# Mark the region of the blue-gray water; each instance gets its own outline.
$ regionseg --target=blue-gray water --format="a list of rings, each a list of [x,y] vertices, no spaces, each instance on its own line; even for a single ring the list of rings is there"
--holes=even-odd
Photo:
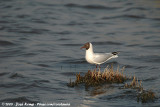
[[[105,52],[120,51],[119,58],[111,60],[101,66],[103,70],[108,64],[113,63],[115,68],[119,65],[121,67],[126,66],[125,73],[126,75],[135,76],[142,81],[143,86],[146,90],[150,89],[155,92],[158,97],[160,96],[160,0],[1,0],[0,3],[0,102],[17,102],[64,103],[70,103],[71,107],[95,107],[99,106],[100,107],[104,106],[109,107],[117,107],[121,106],[125,107],[142,106],[160,106],[160,101],[159,99],[154,102],[151,102],[146,104],[138,103],[133,90],[118,88],[124,84],[105,84],[107,85],[91,88],[86,90],[83,86],[72,88],[67,87],[70,78],[75,79],[75,74],[80,72],[83,74],[89,70],[87,69],[93,69],[96,67],[87,63],[84,58],[85,51],[79,49],[85,42],[92,42],[95,52]]]

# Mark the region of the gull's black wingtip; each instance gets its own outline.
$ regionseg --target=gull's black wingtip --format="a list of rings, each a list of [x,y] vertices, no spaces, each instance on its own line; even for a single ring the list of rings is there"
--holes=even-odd
[[[116,55],[120,53],[121,52],[112,52],[113,55]]]

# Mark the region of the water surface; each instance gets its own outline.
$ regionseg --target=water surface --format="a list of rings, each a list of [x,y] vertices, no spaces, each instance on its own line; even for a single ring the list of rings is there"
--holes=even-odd
[[[82,74],[86,73],[89,69],[93,69],[96,67],[87,63],[84,58],[85,51],[79,49],[85,42],[92,42],[95,52],[108,52],[119,51],[121,52],[118,58],[109,61],[101,66],[103,70],[109,63],[114,63],[115,69],[118,65],[121,67],[126,66],[125,73],[127,75],[135,76],[142,80],[143,87],[146,89],[151,89],[155,92],[157,96],[160,96],[160,84],[159,86],[160,78],[160,31],[160,1],[156,0],[152,1],[148,0],[136,0],[132,1],[128,0],[92,0],[92,2],[89,0],[39,0],[1,0],[0,3],[0,76],[0,102],[29,102],[38,103],[36,102],[47,103],[51,102],[60,103],[70,103],[72,107],[78,106],[83,107],[112,106],[110,107],[129,106],[160,106],[160,101],[159,99],[154,102],[151,102],[146,104],[138,103],[136,97],[134,90],[125,89],[127,90],[119,89],[124,84],[109,84],[92,88],[86,90],[83,86],[81,87],[70,88],[66,85],[69,81],[70,78],[75,79],[75,74],[81,72]]]

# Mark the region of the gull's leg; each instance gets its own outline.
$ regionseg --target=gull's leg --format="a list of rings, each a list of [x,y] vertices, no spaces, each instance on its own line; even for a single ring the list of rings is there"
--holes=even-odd
[[[97,71],[97,65],[96,63],[96,68],[93,70]]]
[[[99,71],[101,67],[100,66],[99,64]]]

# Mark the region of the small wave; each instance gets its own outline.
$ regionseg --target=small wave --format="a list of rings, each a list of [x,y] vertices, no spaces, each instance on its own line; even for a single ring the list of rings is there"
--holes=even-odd
[[[35,80],[33,81],[39,84],[44,83],[49,83],[51,81],[47,80]]]
[[[46,21],[39,19],[32,19],[32,22],[45,24],[48,23]]]
[[[22,56],[29,57],[37,55],[36,53],[25,53],[20,56]]]
[[[160,62],[160,56],[158,55],[139,55],[141,56],[130,57],[130,59],[131,59],[134,60],[132,59],[136,60],[147,63],[156,63]],[[136,69],[146,68],[149,66],[136,66]]]
[[[74,59],[70,60],[63,60],[62,64],[63,63],[76,64],[82,64],[86,63],[86,62],[84,58],[80,59],[76,59],[72,60]]]
[[[92,9],[105,9],[110,10],[117,9],[117,7],[109,7],[98,5],[87,5],[82,7],[85,7],[83,8]]]
[[[108,99],[107,100],[122,99],[135,99],[136,95],[134,91],[128,90],[122,93],[110,95],[105,96],[101,97],[99,98],[103,100],[104,100]]]
[[[7,88],[12,88],[17,87],[15,88],[20,87],[27,85],[24,83],[9,83],[7,84],[0,84],[0,87]]]
[[[71,32],[69,31],[62,31],[60,32],[54,32],[55,34],[66,35],[71,34]]]
[[[38,64],[38,66],[43,67],[51,67],[49,65],[43,64]]]
[[[9,41],[0,40],[0,46],[10,46],[15,45],[15,44]]]
[[[121,64],[116,61],[111,61],[113,62],[107,62],[106,64],[109,65],[113,65],[111,64],[115,65],[119,65]],[[105,65],[104,65],[104,67],[108,67]]]
[[[81,6],[77,4],[69,3],[70,4],[66,4],[63,6],[70,7],[81,7]]]
[[[143,7],[131,7],[124,10],[124,12],[126,12],[134,10],[149,10],[147,8]]]
[[[24,76],[18,73],[14,73],[10,75],[12,76],[8,77],[14,79],[17,78],[24,78]]]
[[[148,82],[146,81],[153,81],[158,79],[158,77],[151,77],[149,78],[148,78],[142,81]]]
[[[158,55],[148,55],[144,56],[143,55],[136,57],[138,60],[141,59],[140,61],[151,63],[156,63],[160,62],[160,56]],[[147,66],[146,65],[146,67],[147,67]]]
[[[0,52],[1,55],[0,58],[8,57],[12,57],[16,56],[21,55],[22,51],[23,50],[17,49],[15,50],[10,50],[2,52]]]
[[[14,7],[11,5],[6,5],[8,6],[4,6],[3,9],[9,9]]]
[[[134,68],[136,66],[130,65],[128,63],[128,66],[126,63],[125,68]]]
[[[0,72],[0,76],[3,76],[9,74],[9,72],[2,72],[1,74]]]
[[[137,66],[135,65],[125,64],[125,68],[129,68],[140,69],[147,68],[149,66]]]
[[[61,75],[68,76],[73,76],[77,74],[74,72],[64,72],[60,74],[63,74]]]
[[[123,45],[123,43],[110,41],[106,41],[104,42],[93,42],[93,44],[100,45]]]
[[[146,18],[144,16],[134,15],[123,15],[123,17],[128,18],[141,19]]]
[[[3,24],[10,23],[10,21],[2,20],[0,20],[1,25],[3,22]],[[1,26],[1,30],[3,30],[5,28],[7,27]],[[3,28],[3,29],[2,29],[2,28]]]
[[[67,43],[69,44],[60,44],[63,46],[82,46],[84,44],[73,44]]]
[[[17,15],[17,18],[21,18],[21,19],[25,18],[29,18],[31,16],[23,14],[21,15]]]
[[[47,80],[36,80],[32,81],[30,84],[24,85],[22,85],[24,86],[20,88],[23,89],[28,89],[37,88],[40,89],[38,88],[43,89],[50,89],[50,87],[46,86],[45,83],[49,83],[51,81]],[[43,84],[43,85],[42,86],[42,84]]]
[[[160,18],[152,18],[150,19],[160,21]],[[158,25],[159,25],[159,24],[158,23]]]
[[[140,46],[140,44],[132,44],[128,45],[125,46],[129,47],[133,47]]]
[[[80,25],[84,25],[84,23],[72,21],[67,24],[67,25],[71,26]]]
[[[67,41],[71,39],[66,38],[61,38],[57,40],[60,41]]]
[[[60,6],[57,4],[53,4],[45,2],[37,2],[39,6],[40,5],[50,7]]]
[[[159,49],[160,45],[158,44],[156,45],[144,45],[140,47],[147,48],[155,48]]]
[[[118,9],[120,7],[110,7],[99,5],[81,5],[70,3],[69,4],[65,4],[64,6],[69,7],[79,8],[92,9],[105,9],[109,10]]]
[[[0,76],[3,76],[9,74],[8,72],[2,72],[1,74],[0,72]]]
[[[106,17],[107,16],[100,18],[105,20],[108,19],[113,19],[120,18],[120,16],[108,16]]]
[[[13,103],[17,102],[21,102],[22,104],[22,102],[27,103],[37,103],[38,101],[31,100],[23,96],[24,97],[11,98],[7,98],[0,101],[1,102],[9,102],[9,103],[13,102]]]
[[[113,19],[122,18],[135,19],[142,19],[147,18],[145,16],[133,15],[120,15],[116,16],[103,17],[100,19]]]
[[[17,7],[13,10],[17,11],[18,10],[22,10],[24,8]]]
[[[45,32],[46,32],[50,31],[46,29],[32,29],[28,31],[24,30],[18,30],[19,33],[23,33],[36,34],[41,34]],[[11,30],[12,32],[16,32],[13,30],[13,31]]]
[[[134,69],[143,69],[149,67],[147,66],[138,66]]]
[[[40,88],[41,87],[40,84],[39,84],[35,82],[33,83],[32,83],[28,85],[23,85],[25,86],[20,89],[25,89],[36,88]]]

